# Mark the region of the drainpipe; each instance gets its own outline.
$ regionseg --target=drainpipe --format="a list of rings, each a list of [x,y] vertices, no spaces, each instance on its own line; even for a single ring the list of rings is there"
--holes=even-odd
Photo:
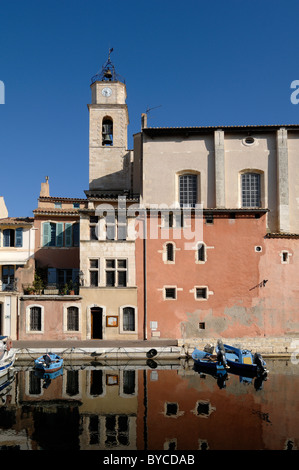
[[[147,270],[146,259],[147,245],[146,241],[147,233],[147,212],[145,208],[144,222],[143,227],[144,232],[143,235],[143,260],[144,274],[143,272],[144,278],[144,326],[143,324],[144,332],[144,340],[147,340]]]

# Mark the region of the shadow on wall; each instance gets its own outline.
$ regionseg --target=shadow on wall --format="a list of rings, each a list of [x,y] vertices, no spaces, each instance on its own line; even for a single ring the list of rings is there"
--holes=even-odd
[[[132,164],[130,160],[130,151],[122,157],[123,163],[122,161],[123,166],[122,170],[117,171],[102,177],[94,179],[90,181],[89,186],[90,190],[109,191],[114,191],[131,190],[131,180]]]

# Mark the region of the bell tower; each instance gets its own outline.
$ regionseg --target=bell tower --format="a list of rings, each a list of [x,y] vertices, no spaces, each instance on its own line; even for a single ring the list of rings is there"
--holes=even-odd
[[[110,55],[113,49],[110,49],[107,61],[103,66],[101,71],[91,78],[91,104],[88,105],[89,111],[89,191],[95,191],[103,193],[112,193],[119,194],[130,189],[130,153],[127,148],[127,130],[129,122],[128,111],[126,103],[126,87],[125,82],[115,71],[115,69],[110,59]]]

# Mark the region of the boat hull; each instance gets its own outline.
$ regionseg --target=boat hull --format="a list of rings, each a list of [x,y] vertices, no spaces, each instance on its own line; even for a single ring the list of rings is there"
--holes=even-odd
[[[225,354],[228,366],[230,367],[230,373],[246,377],[253,378],[266,373],[266,369],[258,367],[258,366],[254,361],[254,357],[250,350],[236,348],[230,345],[224,344]]]
[[[201,351],[196,348],[195,348],[191,356],[198,368],[202,369],[202,371],[212,371],[210,372],[226,371],[226,367],[222,364],[221,364],[209,353],[204,352],[206,351]]]
[[[4,362],[0,362],[0,377],[2,377],[6,375],[13,366],[15,361],[15,354],[12,355],[6,358]]]

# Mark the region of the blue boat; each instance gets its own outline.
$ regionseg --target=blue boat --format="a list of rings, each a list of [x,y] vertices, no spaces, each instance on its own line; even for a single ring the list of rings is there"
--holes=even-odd
[[[252,354],[250,350],[237,348],[226,344],[222,344],[224,350],[227,363],[230,368],[230,373],[240,375],[244,377],[255,377],[268,375],[267,374],[266,364],[260,353]],[[216,352],[219,347],[220,342],[217,343]]]
[[[213,347],[209,345],[205,345],[204,350],[200,350],[195,348],[191,355],[192,358],[197,366],[199,366],[202,371],[206,370],[214,373],[218,373],[222,371],[226,371],[228,369],[228,365],[226,360],[226,356],[224,350],[221,346],[221,344],[217,344],[216,355],[213,355]]]
[[[52,373],[58,370],[62,367],[63,363],[63,359],[59,356],[57,354],[51,353],[46,353],[35,360],[35,368],[42,371],[46,373]]]

